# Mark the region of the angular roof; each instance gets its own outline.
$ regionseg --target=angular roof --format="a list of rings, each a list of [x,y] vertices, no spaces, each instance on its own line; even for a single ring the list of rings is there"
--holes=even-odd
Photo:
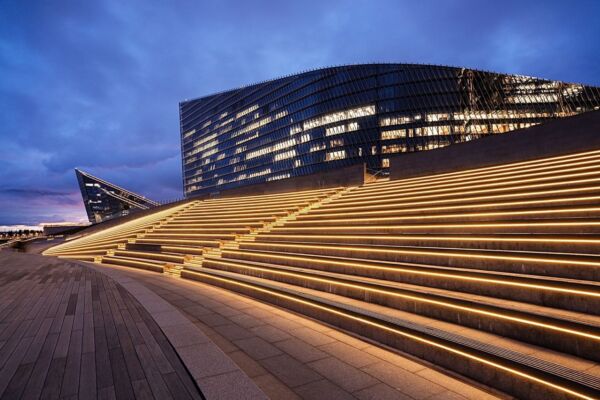
[[[149,209],[161,205],[157,202],[149,199],[143,196],[120,187],[76,168],[75,170],[89,222],[96,223],[126,215],[136,211]]]

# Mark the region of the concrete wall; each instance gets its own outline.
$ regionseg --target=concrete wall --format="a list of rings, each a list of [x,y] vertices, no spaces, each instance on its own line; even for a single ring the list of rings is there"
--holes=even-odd
[[[241,187],[222,191],[216,194],[193,197],[197,199],[228,197],[246,195],[254,195],[269,194],[335,187],[340,186],[345,186],[362,185],[369,177],[366,171],[366,163],[358,164],[308,175],[251,185]]]
[[[464,143],[454,144],[444,148],[427,151],[396,155],[390,159],[390,179],[400,179],[432,174],[450,172],[458,170],[490,166],[506,163],[523,161],[572,153],[600,149],[600,111],[592,111],[575,116],[551,121],[532,127],[494,136],[490,136]]]

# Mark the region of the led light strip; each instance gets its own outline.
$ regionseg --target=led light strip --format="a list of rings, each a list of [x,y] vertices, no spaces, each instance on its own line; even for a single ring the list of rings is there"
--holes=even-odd
[[[490,212],[472,213],[443,214],[429,215],[417,215],[403,216],[383,217],[361,218],[352,218],[350,222],[385,221],[420,220],[447,218],[458,218],[504,216],[535,215],[541,215],[550,213],[554,214],[575,213],[585,213],[600,212],[600,207],[586,207],[584,208],[552,209],[548,209],[520,211]],[[289,221],[285,224],[296,225],[315,223],[339,222],[341,219],[319,219],[317,220],[305,220]]]
[[[368,325],[419,342],[432,346],[504,371],[519,377],[524,378],[543,385],[561,392],[566,393],[585,400],[598,400],[591,397],[568,388],[548,381],[535,376],[501,364],[453,347],[394,328],[328,307],[263,288],[258,287],[229,279],[214,276],[209,274],[186,270],[186,272],[192,274],[242,287],[288,300],[314,308]]]
[[[575,203],[595,200],[600,201],[600,196],[589,196],[585,197],[574,197],[532,200],[507,202],[475,204],[468,204],[452,206],[438,207],[408,208],[393,208],[393,206],[385,206],[386,210],[372,211],[362,211],[365,207],[346,207],[342,209],[354,211],[350,213],[340,212],[326,212],[306,214],[302,217],[309,217],[311,219],[299,217],[303,220],[317,220],[317,217],[328,216],[345,216],[350,215],[354,216],[359,215],[374,215],[394,213],[405,213],[431,211],[448,210],[455,210],[477,208],[475,209],[514,206],[521,206],[547,204],[568,202],[569,203]],[[333,211],[343,210],[340,208]]]
[[[109,238],[112,236],[119,235],[124,231],[133,230],[151,225],[169,216],[190,206],[195,203],[193,203],[173,207],[159,212],[117,225],[98,232],[93,233],[87,236],[82,237],[70,242],[55,246],[42,253],[48,255],[56,254],[64,249],[71,248],[71,246],[79,245]]]
[[[569,294],[600,298],[600,289],[598,292],[568,289],[554,286],[523,283],[507,280],[484,278],[427,271],[417,269],[405,268],[394,266],[395,267],[378,266],[349,261],[339,261],[323,259],[310,259],[312,258],[277,254],[272,254],[256,253],[251,251],[240,250],[224,249],[222,253],[247,254],[269,259],[270,258],[285,260],[307,261],[345,267],[349,266],[359,268],[365,270],[378,270],[408,274],[412,274],[437,277],[456,280],[479,282],[489,284],[497,284],[507,286],[513,286],[531,289],[552,291]],[[418,264],[413,264],[418,267]]]
[[[499,171],[497,170],[503,171],[518,170],[524,167],[530,168],[531,167],[539,164],[544,165],[550,165],[555,163],[559,163],[563,160],[576,160],[592,158],[600,154],[600,149],[588,152],[576,153],[562,156],[538,159],[514,163],[502,164],[494,166],[470,169],[446,173],[429,175],[420,177],[409,178],[400,180],[406,183],[420,181],[429,177],[436,179],[445,179],[449,177],[474,174],[475,173],[485,173]]]
[[[389,207],[391,203],[397,206],[414,206],[430,204],[442,204],[455,203],[459,202],[463,204],[467,202],[502,199],[508,199],[517,197],[536,196],[553,195],[582,192],[593,192],[600,191],[600,186],[589,186],[587,187],[570,188],[518,193],[499,194],[484,196],[479,196],[464,198],[465,197],[457,198],[428,201],[397,202],[393,199],[379,200],[365,200],[353,202],[348,202],[342,203],[339,201],[325,205],[314,211],[314,215],[318,215],[320,211],[337,210],[353,210],[358,206],[361,210],[377,208]],[[340,203],[345,205],[342,207],[337,207]]]
[[[593,244],[600,244],[600,239],[575,239],[539,238],[517,237],[491,237],[464,236],[460,237],[452,236],[436,236],[428,235],[418,236],[372,235],[299,235],[291,234],[287,235],[279,234],[267,234],[261,234],[256,239],[269,238],[298,238],[303,239],[307,238],[330,239],[361,239],[377,241],[394,240],[429,240],[468,241],[509,242],[544,243],[570,243]]]
[[[600,262],[596,262],[572,260],[562,260],[547,258],[508,256],[494,256],[482,254],[469,254],[449,252],[439,252],[416,250],[401,250],[391,249],[361,248],[342,246],[321,246],[309,245],[287,244],[264,243],[254,242],[246,242],[245,244],[250,246],[269,247],[285,247],[330,250],[343,250],[367,253],[402,254],[441,256],[445,256],[461,258],[473,258],[493,260],[522,261],[520,262],[539,262],[549,264],[562,264],[567,263],[573,265],[600,267]]]
[[[278,275],[294,277],[332,285],[342,286],[344,287],[366,291],[379,294],[407,299],[419,302],[433,304],[447,308],[470,312],[496,318],[547,329],[577,336],[584,337],[596,341],[600,341],[600,336],[571,329],[563,328],[553,325],[534,321],[524,318],[513,317],[498,313],[487,311],[472,307],[462,306],[437,300],[433,300],[418,296],[402,294],[380,289],[371,288],[367,286],[336,281],[332,279],[320,278],[289,272],[273,270],[265,268],[250,266],[223,261],[219,259],[209,259],[207,260],[243,269],[259,271],[271,273]]]
[[[396,229],[421,229],[425,228],[429,229],[442,228],[502,228],[525,227],[580,227],[587,226],[589,227],[600,226],[600,221],[583,221],[579,222],[526,222],[504,223],[482,223],[446,224],[424,225],[376,225],[354,226],[350,225],[330,226],[321,227],[317,226],[309,227],[289,227],[285,226],[279,227],[274,227],[271,231],[288,230],[294,231],[317,230],[323,230],[340,229],[347,230],[351,229],[355,230]]]
[[[441,186],[455,184],[459,184],[462,182],[468,182],[480,179],[487,182],[503,181],[509,179],[514,176],[543,176],[557,171],[561,173],[567,171],[574,171],[594,168],[600,166],[600,157],[596,156],[591,159],[588,157],[578,160],[572,162],[564,163],[542,164],[538,167],[532,168],[531,167],[521,168],[519,170],[487,173],[481,173],[473,174],[451,178],[437,178],[433,175],[424,176],[420,181],[412,182],[408,182],[402,179],[388,181],[384,183],[377,182],[366,184],[363,191],[371,191],[375,192],[387,190],[393,190],[396,188],[416,188],[426,186],[437,185]]]
[[[424,198],[441,198],[455,196],[463,196],[482,193],[514,192],[521,190],[570,185],[568,186],[600,182],[600,177],[591,178],[567,181],[563,182],[550,182],[507,187],[480,189],[475,190],[455,191],[450,192],[441,190],[423,191],[415,191],[420,195],[406,196],[401,196],[394,193],[377,196],[379,200],[392,198],[399,201],[412,200],[416,200]],[[343,196],[340,200],[336,201],[337,204],[343,204],[356,202],[356,199],[349,199],[345,200]],[[487,185],[469,185],[464,188],[473,188],[484,187]],[[369,201],[370,196],[366,196],[361,202]],[[526,193],[517,193],[517,195],[526,196]]]
[[[384,187],[373,187],[367,183],[359,190],[346,196],[347,198],[360,197],[360,195],[376,195],[383,192],[406,193],[416,192],[422,190],[422,188],[437,188],[437,190],[450,190],[454,188],[459,188],[474,182],[479,183],[486,183],[485,186],[496,186],[510,184],[512,179],[521,179],[515,182],[555,180],[561,179],[566,176],[566,172],[589,171],[570,174],[577,176],[585,176],[597,174],[600,166],[600,160],[587,161],[589,162],[569,164],[562,166],[553,167],[551,170],[542,172],[533,172],[527,170],[520,173],[502,174],[495,174],[487,176],[480,176],[467,179],[461,179],[443,180],[437,183],[433,182],[425,182],[417,184],[406,184],[400,180],[388,185]],[[499,178],[498,175],[508,175]],[[567,167],[575,165],[575,167],[567,168]],[[582,164],[593,164],[591,165],[580,165]],[[554,169],[559,169],[558,173]]]

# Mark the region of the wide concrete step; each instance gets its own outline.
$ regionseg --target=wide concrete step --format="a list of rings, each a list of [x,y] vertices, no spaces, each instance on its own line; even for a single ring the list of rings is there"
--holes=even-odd
[[[180,233],[182,234],[168,233],[154,232],[145,234],[143,238],[154,239],[196,239],[203,240],[201,239],[218,240],[231,240],[235,238],[235,235],[230,233],[216,232],[211,232],[205,231],[205,233]]]
[[[353,215],[320,216],[312,219],[300,218],[294,221],[290,221],[286,225],[291,227],[298,226],[329,226],[352,225],[376,225],[414,223],[434,223],[457,222],[465,223],[472,222],[512,221],[531,220],[543,220],[559,218],[565,219],[570,218],[587,219],[600,217],[600,207],[594,206],[568,207],[557,207],[538,209],[521,208],[496,211],[488,211],[453,213],[441,211],[433,213],[406,215],[378,216],[362,216],[359,211]]]
[[[548,307],[557,308],[596,315],[600,315],[600,283],[596,281],[588,281],[521,274],[428,264],[376,261],[366,258],[332,257],[301,253],[238,249],[224,249],[221,254],[223,258],[247,262],[275,263],[281,265],[368,278],[378,279],[452,291],[523,302]]]
[[[231,226],[221,227],[216,225],[212,227],[197,228],[195,229],[185,229],[183,230],[166,227],[162,227],[156,228],[150,233],[163,233],[170,234],[185,233],[186,230],[192,233],[224,233],[249,232],[250,228],[245,225],[229,227]]]
[[[577,196],[597,195],[600,190],[600,184],[595,183],[592,185],[586,184],[570,185],[567,187],[553,187],[531,188],[527,190],[508,190],[501,192],[473,191],[466,191],[462,193],[453,193],[442,195],[404,196],[390,195],[392,196],[367,196],[363,199],[347,199],[343,196],[327,204],[323,204],[320,208],[324,210],[331,210],[359,206],[367,206],[371,207],[380,206],[410,207],[425,206],[435,206],[478,203],[489,201],[487,202],[513,201],[517,199],[522,201],[549,198],[568,195]]]
[[[524,252],[492,250],[474,250],[450,248],[395,246],[348,246],[294,243],[279,243],[241,242],[240,249],[273,251],[310,254],[335,257],[359,258],[392,262],[420,263],[517,273],[596,281],[600,281],[600,256],[596,254],[587,254],[579,255],[558,253]]]
[[[180,246],[194,248],[217,247],[219,246],[220,242],[219,240],[205,240],[183,239],[161,238],[154,239],[152,238],[141,238],[135,240],[135,244],[148,245],[171,246]]]
[[[115,256],[103,256],[101,262],[103,264],[122,266],[143,269],[151,271],[163,273],[164,271],[164,262],[160,262],[139,258],[135,258]]]
[[[397,184],[401,182],[403,186],[408,185],[412,186],[416,185],[468,181],[472,179],[480,180],[488,178],[499,179],[528,176],[532,174],[559,174],[564,171],[575,167],[579,168],[584,167],[597,166],[600,162],[598,151],[563,156],[515,163],[503,164],[494,166],[468,169],[403,179],[399,180],[380,180],[370,185],[374,187],[389,187]]]
[[[211,209],[195,210],[197,211],[190,212],[183,214],[176,218],[193,217],[209,217],[215,215],[227,217],[231,215],[250,216],[250,212],[255,211],[259,215],[270,215],[274,213],[280,213],[293,211],[306,206],[308,202],[304,203],[289,205],[284,205],[280,204],[275,206],[263,207],[257,207],[255,208],[250,205],[245,205],[233,208],[227,207]]]
[[[254,221],[269,221],[289,214],[288,211],[269,212],[261,213],[255,213],[250,210],[247,212],[237,214],[223,213],[219,214],[213,213],[189,216],[187,215],[175,218],[165,223],[165,225],[201,224],[208,223],[213,223],[221,221],[223,222]]]
[[[554,207],[564,208],[576,206],[600,206],[600,189],[597,195],[571,196],[561,196],[554,198],[548,197],[543,199],[502,201],[478,201],[453,205],[433,206],[402,207],[394,204],[372,206],[369,201],[349,207],[329,209],[325,207],[316,208],[309,213],[298,216],[298,220],[313,220],[353,216],[368,217],[379,217],[409,215],[433,215],[443,213],[452,213],[461,212],[465,213],[478,212],[490,212],[523,209],[533,210]]]
[[[220,228],[216,226],[211,228],[212,227],[192,228],[179,228],[163,227],[157,228],[151,233],[167,234],[208,233],[245,233],[250,232],[251,228],[249,225],[240,224],[240,225],[232,227],[224,227]],[[264,224],[258,224],[255,226],[261,226]]]
[[[563,219],[534,219],[515,221],[498,220],[491,222],[464,222],[460,221],[444,223],[434,223],[374,224],[355,224],[323,226],[290,226],[287,222],[284,226],[272,228],[270,232],[284,234],[300,234],[311,233],[344,234],[352,233],[357,234],[451,234],[600,234],[600,218],[565,218]]]
[[[297,191],[273,194],[265,194],[249,196],[235,196],[210,199],[205,200],[196,204],[195,207],[201,207],[215,205],[219,205],[223,206],[241,204],[251,204],[256,205],[260,203],[268,203],[279,202],[281,203],[297,201],[303,201],[309,199],[317,199],[326,197],[340,190],[342,188],[333,188],[331,189],[312,191]]]
[[[465,195],[476,193],[500,193],[510,191],[524,191],[534,189],[546,188],[569,187],[580,185],[592,185],[600,183],[600,170],[597,166],[594,171],[589,171],[574,173],[556,174],[544,177],[530,178],[524,178],[516,177],[510,180],[501,182],[484,180],[460,183],[455,185],[450,183],[438,185],[431,184],[420,187],[406,187],[399,180],[396,187],[390,187],[380,190],[371,190],[369,185],[363,186],[357,190],[344,194],[343,198],[348,201],[365,198],[366,196],[381,198],[391,197],[402,198],[416,196],[448,196],[460,194]]]
[[[185,260],[185,256],[165,253],[161,251],[136,251],[127,249],[129,250],[120,250],[114,251],[114,256],[121,257],[130,258],[134,258],[152,261],[160,262],[183,263]]]
[[[600,253],[600,235],[556,235],[530,234],[512,235],[508,234],[496,235],[469,235],[429,234],[413,235],[409,234],[393,235],[365,235],[343,234],[332,235],[322,234],[286,234],[262,233],[256,237],[255,242],[289,242],[368,246],[370,245],[379,246],[383,245],[398,246],[429,247],[449,247],[456,248],[502,250],[529,251],[579,253]]]
[[[496,177],[492,176],[463,179],[459,181],[426,182],[419,184],[410,184],[400,180],[392,184],[377,188],[370,185],[366,185],[357,190],[343,196],[348,199],[361,198],[367,195],[376,196],[392,194],[402,196],[418,193],[423,194],[432,194],[477,189],[500,190],[504,188],[509,188],[553,184],[570,184],[574,182],[588,182],[600,177],[600,165],[585,166],[566,168],[564,170],[541,173],[536,172],[524,173],[507,177]]]
[[[217,212],[224,211],[228,211],[232,212],[241,211],[249,209],[255,209],[258,211],[274,210],[293,209],[322,199],[320,196],[315,198],[306,198],[289,201],[274,200],[267,202],[262,202],[258,203],[254,202],[248,202],[241,198],[234,203],[228,204],[210,204],[206,203],[199,207],[185,211],[183,214],[205,213],[211,211]]]
[[[156,229],[201,229],[225,227],[255,227],[262,226],[266,222],[275,221],[275,216],[263,219],[257,219],[250,221],[242,219],[226,221],[221,221],[215,218],[214,222],[201,220],[193,221],[182,223],[167,223]]]
[[[79,255],[86,256],[104,255],[105,254],[110,250],[117,247],[118,246],[115,246],[110,249],[109,248],[92,250],[87,250],[77,251],[79,250],[63,251],[57,254],[61,256],[66,256],[70,255],[75,256]]]
[[[577,369],[583,361],[578,357],[562,354],[561,365],[551,361],[556,359],[555,352],[536,346],[520,342],[516,346],[514,342],[496,335],[378,305],[306,288],[299,289],[293,285],[222,271],[203,269],[199,271],[182,270],[182,277],[196,280],[228,289],[301,313],[424,359],[517,397],[537,400],[562,399],[575,395],[592,397],[600,395],[600,379]]]
[[[92,262],[95,260],[95,256],[91,255],[87,255],[71,254],[72,255],[67,254],[63,255],[62,254],[57,256],[58,258],[71,259],[75,260]]]
[[[76,246],[58,250],[51,252],[45,253],[51,255],[56,253],[61,254],[74,254],[72,253],[85,254],[104,253],[107,251],[118,247],[118,243],[112,243],[108,244],[95,246],[93,245],[80,246]]]
[[[481,330],[596,361],[600,361],[600,354],[595,351],[600,345],[600,317],[523,303],[452,292],[446,290],[427,288],[375,279],[285,266],[273,263],[241,262],[225,258],[204,258],[202,267],[247,275],[331,293],[393,308]]]

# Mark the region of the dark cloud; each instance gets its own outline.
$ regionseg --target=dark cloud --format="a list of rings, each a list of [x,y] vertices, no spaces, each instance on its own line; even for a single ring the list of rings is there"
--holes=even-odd
[[[600,15],[600,1],[522,1],[484,2],[469,0],[446,2],[429,0],[413,1],[240,1],[80,1],[26,2],[11,0],[0,2],[0,224],[66,220],[85,218],[73,170],[75,166],[160,201],[181,196],[178,102],[186,99],[316,67],[361,62],[413,62],[455,65],[600,85],[600,26],[595,19]]]

